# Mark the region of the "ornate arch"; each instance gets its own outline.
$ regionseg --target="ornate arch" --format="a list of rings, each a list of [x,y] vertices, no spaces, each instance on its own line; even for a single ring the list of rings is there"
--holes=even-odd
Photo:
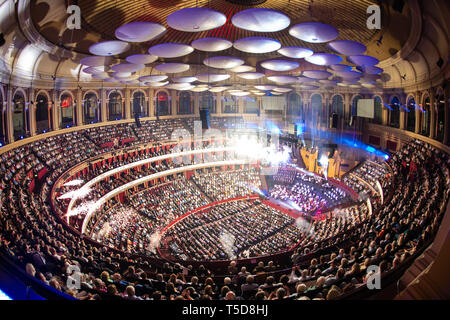
[[[35,114],[34,120],[35,124],[35,128],[38,135],[42,132],[46,132],[47,130],[51,130],[52,126],[52,122],[53,120],[51,114],[53,106],[51,102],[51,97],[49,93],[45,90],[39,90],[34,97],[35,102],[34,106],[33,111]],[[46,114],[46,118],[44,122],[40,117],[41,114],[40,103],[38,100],[39,96],[44,96],[47,100],[47,107],[48,108],[44,109],[44,114]],[[42,123],[49,124],[47,125],[42,125]]]
[[[165,92],[170,98],[170,91],[166,89],[162,88],[160,88],[156,90],[154,94],[155,99],[156,97],[160,92]]]
[[[341,96],[343,101],[345,101],[344,96],[342,93],[335,93],[331,95],[330,100],[331,102],[335,96]]]
[[[139,92],[143,93],[146,100],[148,100],[148,96],[145,91],[146,90],[141,89],[143,88],[137,88],[139,89],[134,89],[131,93],[131,99],[133,99],[134,95],[134,94]]]
[[[421,94],[420,100],[420,104],[424,105],[425,101],[425,100],[427,97],[431,99],[431,96],[429,91],[428,90],[424,90]]]
[[[111,94],[112,93],[116,92],[120,95],[122,100],[124,100],[124,95],[122,91],[123,90],[117,89],[110,89],[112,90],[108,90],[106,93],[106,98],[109,99],[109,97]]]
[[[49,102],[51,102],[51,99],[52,101],[50,94],[45,90],[41,89],[36,93],[35,97],[35,101],[36,100],[38,96],[42,94],[46,96]]]
[[[13,94],[12,95],[12,99],[14,99],[14,96],[19,92],[21,92],[24,98],[25,103],[29,102],[28,101],[27,95],[25,90],[24,89],[19,87],[15,89]]]
[[[59,95],[59,101],[61,101],[61,97],[66,93],[70,95],[72,99],[72,101],[75,101],[75,97],[73,93],[69,90],[63,90]]]
[[[90,89],[85,92],[84,93],[82,97],[84,101],[86,97],[86,96],[91,93],[95,94],[95,95],[97,98],[98,101],[100,95],[99,94],[96,90]]]
[[[313,92],[311,93],[310,94],[309,99],[311,100],[314,95],[319,95],[321,98],[323,103],[324,99],[324,96],[322,92]]]

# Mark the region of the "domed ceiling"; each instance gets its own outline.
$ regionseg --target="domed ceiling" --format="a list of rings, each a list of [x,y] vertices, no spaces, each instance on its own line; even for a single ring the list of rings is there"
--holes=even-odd
[[[66,23],[69,16],[67,10],[68,2],[63,0],[30,0],[30,12],[34,27],[47,40],[58,47],[73,51],[72,60],[78,63],[88,56],[108,56],[103,65],[82,64],[95,69],[86,69],[97,79],[104,79],[115,75],[123,81],[134,81],[117,70],[128,70],[134,75],[141,77],[157,70],[184,70],[176,76],[194,76],[201,73],[211,74],[222,73],[232,74],[234,68],[239,68],[243,71],[262,72],[266,77],[279,74],[299,76],[306,70],[331,71],[330,83],[340,77],[335,71],[350,71],[359,72],[362,79],[369,83],[379,79],[383,70],[375,67],[377,63],[390,57],[399,51],[408,39],[411,21],[410,12],[406,1],[401,12],[394,10],[391,1],[347,0],[291,0],[242,1],[220,0],[205,1],[193,0],[136,0],[130,1],[108,0],[80,0],[69,2],[81,8],[81,29],[68,29]],[[367,28],[367,8],[374,4],[381,5],[382,30]],[[228,81],[246,82],[245,77],[231,77]],[[272,83],[268,80],[259,78],[258,83]],[[263,65],[273,65],[272,61],[276,61],[274,70]],[[190,69],[182,68],[183,65],[190,65]],[[294,68],[282,69],[292,64]],[[135,69],[129,63],[137,65]]]

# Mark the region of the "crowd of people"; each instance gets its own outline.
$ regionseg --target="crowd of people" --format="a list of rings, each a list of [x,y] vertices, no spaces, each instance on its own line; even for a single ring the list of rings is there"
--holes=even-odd
[[[361,195],[366,196],[375,196],[379,192],[377,186],[377,180],[384,190],[387,186],[386,183],[389,183],[390,179],[389,178],[391,173],[388,164],[384,162],[380,163],[368,160],[363,162],[348,174],[344,175],[342,181],[348,186]]]
[[[82,132],[85,137],[94,143],[94,144],[103,148],[109,148],[113,147],[117,148],[125,143],[129,143],[136,142],[137,138],[131,127],[129,123],[122,123],[112,126],[105,126],[90,128],[83,130]]]
[[[140,190],[136,192],[133,190],[129,191],[126,204],[117,204],[113,198],[109,209],[106,213],[98,212],[99,216],[91,219],[86,232],[93,238],[98,240],[112,247],[123,248],[125,252],[136,253],[143,253],[154,252],[152,245],[151,235],[160,233],[161,229],[185,213],[200,207],[208,203],[205,196],[191,183],[184,177],[179,177],[175,179],[148,189]],[[135,212],[133,224],[145,227],[138,234],[134,228],[128,228],[129,224],[124,224],[125,228],[109,228],[115,219],[130,221],[127,216],[131,207]]]
[[[285,168],[279,168],[278,172],[273,178],[272,186],[269,191],[269,196],[274,199],[293,204],[294,208],[299,211],[308,213],[312,213],[325,210],[342,204],[349,201],[349,197],[345,191],[329,182],[325,179],[321,177],[308,172],[304,172],[290,167]]]
[[[221,172],[223,171],[211,171],[207,173],[203,173],[199,174],[198,171],[192,178],[193,182],[202,189],[207,196],[214,202],[253,194],[261,188],[261,182],[258,170],[254,168],[243,169]]]
[[[131,125],[139,138],[142,142],[161,141],[165,141],[172,140],[172,134],[178,129],[185,129],[189,128],[186,122],[192,118],[185,119],[171,119],[149,120],[141,122],[140,126],[133,124]],[[190,135],[194,132],[189,131]],[[178,141],[178,137],[174,139]]]
[[[433,240],[444,214],[450,190],[449,158],[447,154],[421,141],[411,141],[389,159],[392,174],[380,176],[386,199],[382,205],[376,198],[370,209],[364,204],[336,213],[329,218],[312,222],[307,237],[293,253],[290,264],[278,266],[273,263],[249,263],[242,267],[232,261],[224,275],[217,275],[206,268],[165,264],[157,260],[150,262],[144,257],[119,253],[108,246],[94,244],[65,227],[54,213],[50,205],[49,190],[56,177],[75,163],[102,152],[96,145],[82,142],[78,133],[66,137],[56,136],[43,143],[55,146],[49,152],[53,155],[47,157],[39,142],[22,146],[1,155],[0,190],[0,231],[0,254],[43,283],[79,299],[181,300],[242,299],[266,300],[299,299],[335,299],[364,285],[370,275],[367,271],[369,266],[376,265],[381,276],[397,269],[419,253]],[[207,197],[221,199],[219,184],[229,185],[233,178],[224,178],[217,183],[213,172],[208,181],[182,181],[177,189],[162,190],[159,197],[139,197],[139,199],[161,199],[161,203],[150,203],[151,212],[148,219],[161,216],[160,212],[176,208],[172,218],[208,202]],[[262,217],[277,219],[277,213],[267,213],[260,204],[261,211],[254,214],[261,217],[263,228],[245,215],[235,214],[237,219],[242,216],[242,223],[248,226],[245,236],[254,237],[275,227]],[[108,228],[130,229],[126,226],[135,225],[142,212],[122,212],[126,220],[110,220]],[[30,191],[29,186],[37,172],[45,168],[49,170],[49,178],[39,192]],[[82,281],[80,288],[69,288],[67,284],[71,276],[69,266],[79,266]],[[221,228],[231,228],[229,224],[220,224],[220,219],[187,232],[211,228],[211,234],[221,235]],[[69,139],[73,142],[60,149],[58,139]],[[239,230],[235,230],[235,245],[242,244]],[[378,176],[375,171],[366,171],[363,175]],[[227,198],[234,195],[235,190],[226,190]],[[286,215],[273,225],[282,225]],[[182,192],[189,184],[193,187],[188,192]],[[203,185],[206,197],[197,188]],[[221,227],[216,230],[212,227],[216,221]],[[132,206],[140,207],[139,201]]]
[[[295,219],[267,205],[249,200],[223,202],[209,210],[189,216],[184,219],[171,228],[166,237],[171,237],[179,249],[172,252],[175,257],[187,260],[223,260],[261,256],[275,253],[285,250],[294,245],[299,241],[301,234],[295,227]]]

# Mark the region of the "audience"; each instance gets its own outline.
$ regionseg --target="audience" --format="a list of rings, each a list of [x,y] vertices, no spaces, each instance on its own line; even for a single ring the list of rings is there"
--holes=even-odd
[[[178,177],[156,187],[127,191],[125,204],[113,201],[105,208],[104,218],[96,217],[90,226],[93,237],[110,244],[104,246],[80,236],[62,224],[59,215],[54,213],[49,196],[51,188],[56,178],[81,161],[106,152],[101,144],[110,139],[126,140],[134,134],[131,130],[121,128],[87,132],[58,135],[1,154],[0,191],[0,202],[2,213],[0,217],[0,253],[24,269],[28,275],[78,299],[135,300],[155,300],[268,299],[272,300],[297,299],[339,299],[342,294],[352,293],[367,281],[366,268],[376,264],[382,277],[417,256],[434,238],[444,213],[449,193],[449,159],[446,154],[421,141],[410,141],[385,164],[365,162],[344,180],[345,184],[365,190],[373,202],[370,208],[363,202],[333,213],[327,219],[311,221],[311,229],[294,251],[291,264],[277,267],[248,262],[248,271],[235,264],[230,265],[225,286],[218,286],[220,277],[203,266],[184,271],[182,265],[168,265],[151,255],[143,258],[135,253],[149,252],[148,241],[167,222],[210,202],[251,194],[254,187],[259,188],[256,169],[197,173],[190,179]],[[245,200],[213,207],[209,213],[200,212],[198,216],[200,223],[189,216],[168,232],[173,236],[184,234],[196,251],[189,251],[190,258],[201,260],[206,255],[212,259],[230,258],[219,246],[224,230],[235,236],[236,257],[262,255],[287,248],[298,239],[301,232],[295,225],[292,218],[262,203]],[[69,288],[71,274],[69,266],[79,266],[82,281],[79,288]],[[373,190],[377,180],[381,183],[384,195],[384,204]],[[279,186],[289,184],[291,177],[279,178]],[[44,183],[33,188],[29,185],[39,180],[39,174]],[[266,277],[256,278],[264,270]],[[132,172],[130,178],[136,178],[137,172]],[[298,186],[300,194],[307,189]],[[171,254],[182,254],[174,249]],[[236,230],[236,220],[241,228]]]

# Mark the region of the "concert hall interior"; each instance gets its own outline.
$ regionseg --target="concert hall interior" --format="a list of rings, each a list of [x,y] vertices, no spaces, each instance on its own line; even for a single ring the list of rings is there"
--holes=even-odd
[[[450,189],[450,49],[449,0],[132,0],[0,0],[0,300],[246,300],[445,300],[450,298],[450,208],[448,204]]]

